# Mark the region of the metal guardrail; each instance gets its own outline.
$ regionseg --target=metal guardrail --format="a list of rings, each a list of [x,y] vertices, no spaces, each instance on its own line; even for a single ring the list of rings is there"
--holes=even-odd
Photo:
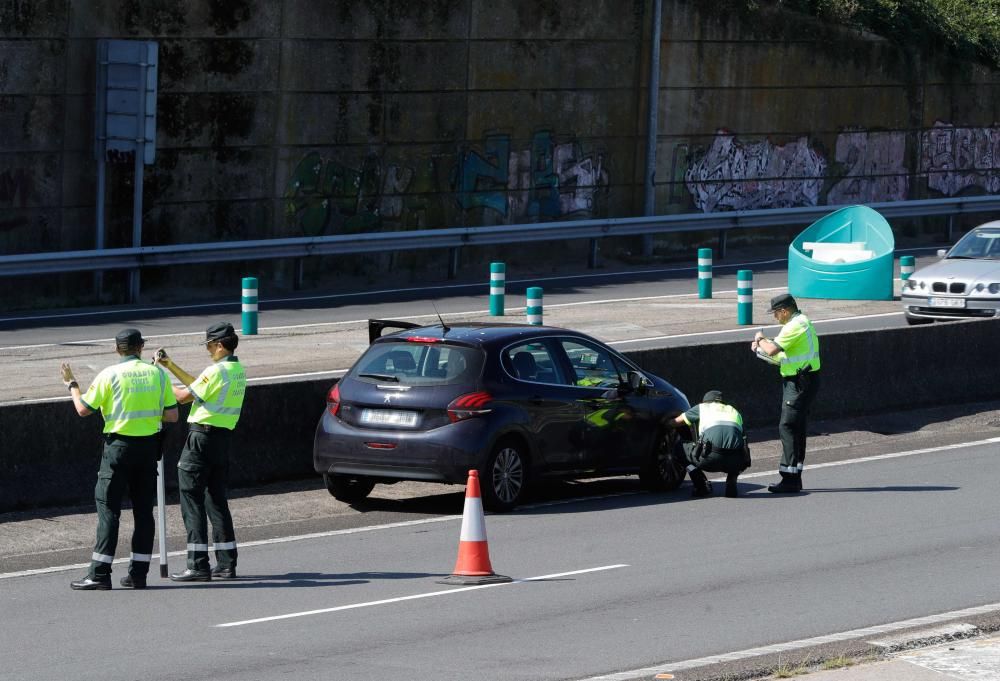
[[[422,249],[456,249],[460,247],[573,239],[592,239],[592,265],[598,240],[605,237],[721,230],[723,238],[728,230],[802,224],[808,224],[843,206],[819,206],[776,209],[555,222],[481,227],[456,228],[227,242],[181,244],[132,248],[36,253],[0,256],[0,276],[25,276],[57,273],[133,269],[183,264],[245,260],[257,260]],[[873,203],[868,205],[887,218],[964,214],[1000,211],[1000,195],[993,196]]]

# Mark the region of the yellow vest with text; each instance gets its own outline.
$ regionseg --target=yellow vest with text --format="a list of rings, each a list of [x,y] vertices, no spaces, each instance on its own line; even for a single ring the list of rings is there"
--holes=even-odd
[[[782,349],[775,357],[780,363],[780,376],[793,376],[804,370],[817,372],[820,368],[820,353],[818,336],[810,320],[800,312],[794,315],[782,328],[779,334],[773,341]]]
[[[84,404],[93,411],[101,411],[105,422],[103,432],[131,436],[147,436],[156,434],[162,428],[162,415],[165,408],[174,407],[177,403],[172,390],[170,380],[162,368],[146,363],[134,356],[128,356],[118,363],[102,370],[82,397]]]
[[[246,387],[246,374],[242,365],[233,355],[218,361],[207,367],[198,377],[190,387],[195,400],[188,418],[188,423],[195,423],[233,430],[238,422],[244,400]]]

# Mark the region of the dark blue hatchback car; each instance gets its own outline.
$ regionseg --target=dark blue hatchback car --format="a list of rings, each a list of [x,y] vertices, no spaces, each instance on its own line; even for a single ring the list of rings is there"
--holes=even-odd
[[[573,477],[637,472],[649,490],[675,489],[684,479],[684,465],[673,456],[675,433],[665,424],[690,406],[684,395],[663,379],[645,372],[619,353],[587,335],[565,329],[521,324],[467,323],[418,327],[406,322],[370,320],[371,346],[330,391],[314,439],[314,465],[334,497],[351,504],[363,500],[377,484],[408,480],[465,483],[470,469],[479,470],[484,507],[496,511],[510,510],[523,501],[528,484],[552,475]],[[383,336],[383,328],[403,329]]]

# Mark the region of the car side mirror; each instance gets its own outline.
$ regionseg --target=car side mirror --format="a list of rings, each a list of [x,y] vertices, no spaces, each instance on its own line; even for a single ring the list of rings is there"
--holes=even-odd
[[[644,395],[647,391],[647,385],[645,379],[641,373],[633,370],[628,372],[627,377],[627,381],[630,391],[638,395]]]
[[[937,256],[940,260],[941,259],[945,258],[947,253],[947,249],[938,249],[937,252]]]

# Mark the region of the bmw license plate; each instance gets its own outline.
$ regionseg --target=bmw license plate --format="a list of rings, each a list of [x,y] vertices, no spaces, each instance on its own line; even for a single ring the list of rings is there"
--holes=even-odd
[[[929,307],[952,308],[965,308],[965,299],[961,298],[935,297],[931,297],[929,300]]]
[[[367,425],[412,427],[417,424],[418,416],[418,412],[400,410],[366,409],[361,410],[360,422]]]

